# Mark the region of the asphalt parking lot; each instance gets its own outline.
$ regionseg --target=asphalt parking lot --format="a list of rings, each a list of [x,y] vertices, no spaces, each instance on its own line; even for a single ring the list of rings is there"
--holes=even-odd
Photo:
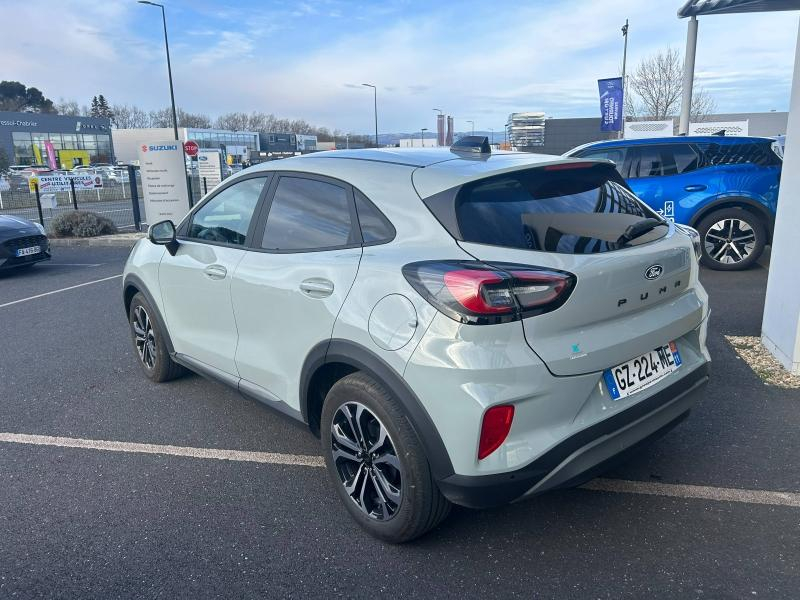
[[[120,300],[120,279],[127,248],[56,248],[53,261],[22,273],[0,276],[0,597],[138,597],[278,597],[797,598],[800,583],[800,393],[766,386],[737,356],[722,335],[759,335],[767,272],[762,266],[743,273],[702,272],[712,305],[709,345],[714,360],[712,382],[705,397],[683,425],[613,470],[591,488],[561,491],[500,509],[478,511],[456,508],[444,524],[417,542],[389,547],[362,533],[340,506],[319,463],[318,441],[297,424],[217,384],[192,375],[165,385],[153,385],[139,373]]]

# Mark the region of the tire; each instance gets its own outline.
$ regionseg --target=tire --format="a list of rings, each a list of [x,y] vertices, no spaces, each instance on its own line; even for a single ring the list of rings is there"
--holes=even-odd
[[[702,248],[701,264],[711,269],[724,271],[743,270],[753,265],[760,257],[766,244],[766,229],[762,219],[753,213],[742,208],[727,208],[715,211],[704,217],[698,224],[697,229],[700,235]]]
[[[142,293],[136,293],[132,299],[129,311],[129,322],[137,358],[142,369],[148,378],[157,383],[169,381],[180,376],[185,372],[184,368],[172,360],[164,340],[165,333],[159,325],[158,320],[154,318],[155,312]]]
[[[357,372],[342,378],[331,388],[324,402],[321,419],[321,434],[323,455],[335,489],[353,519],[372,536],[391,543],[403,543],[417,538],[436,526],[449,514],[451,506],[439,490],[434,480],[422,446],[400,406],[386,389],[364,373]],[[352,497],[346,488],[346,482],[352,482]],[[371,446],[372,455],[363,451]],[[358,422],[358,433],[353,427]]]

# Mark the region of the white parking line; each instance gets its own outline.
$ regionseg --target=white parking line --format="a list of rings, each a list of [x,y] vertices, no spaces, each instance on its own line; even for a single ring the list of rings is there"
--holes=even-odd
[[[83,283],[63,288],[21,299],[5,303],[0,305],[1,308],[36,299],[63,292],[94,284],[103,282],[122,277],[122,274],[112,276],[108,277]]]
[[[713,487],[683,484],[670,484],[651,482],[609,479],[600,478],[590,481],[581,488],[596,491],[639,494],[720,501],[795,507],[800,509],[800,493]]]
[[[296,455],[266,452],[231,450],[189,447],[74,438],[8,433],[0,433],[0,442],[54,446],[72,448],[133,453],[159,454],[197,458],[298,466],[319,467],[324,466],[324,460],[318,456]]]
[[[296,466],[324,467],[324,460],[318,456],[177,446],[88,439],[12,433],[0,433],[0,442],[105,451],[167,455],[197,458]],[[791,507],[800,508],[800,493],[715,487],[679,484],[671,484],[598,478],[584,485],[581,489],[604,492],[640,494],[657,496]]]
[[[103,263],[67,263],[47,262],[43,262],[38,265],[38,267],[47,267],[70,266],[74,266],[93,267],[102,266]]]

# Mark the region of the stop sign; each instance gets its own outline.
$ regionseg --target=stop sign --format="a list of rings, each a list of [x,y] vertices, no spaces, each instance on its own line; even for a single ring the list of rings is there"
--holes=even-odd
[[[198,144],[196,142],[189,140],[184,143],[184,149],[186,154],[190,157],[194,157],[198,154],[199,148]]]

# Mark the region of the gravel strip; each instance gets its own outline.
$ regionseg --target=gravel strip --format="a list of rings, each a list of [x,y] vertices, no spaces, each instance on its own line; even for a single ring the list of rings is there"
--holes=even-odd
[[[735,350],[740,358],[756,373],[765,384],[787,389],[800,389],[800,376],[789,373],[783,366],[764,346],[759,337],[751,336],[724,336]]]

